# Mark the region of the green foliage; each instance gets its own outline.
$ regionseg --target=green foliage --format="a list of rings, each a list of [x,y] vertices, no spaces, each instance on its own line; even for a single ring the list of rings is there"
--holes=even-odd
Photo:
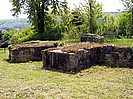
[[[66,39],[79,39],[81,35],[85,34],[90,33],[90,6],[87,0],[85,4],[80,4],[80,7],[77,7],[74,11],[70,12],[66,15],[65,14],[65,19],[64,23],[66,24],[63,24],[65,28],[65,30],[63,34],[65,40]],[[102,11],[102,7],[99,3],[98,5],[95,0],[93,0],[92,3],[92,15],[93,19],[92,20],[93,30],[94,34],[96,34],[98,27],[98,21],[102,15],[103,14]],[[77,25],[78,24],[74,24],[73,21],[81,22],[81,23]],[[74,12],[76,14],[71,14]],[[76,18],[74,17],[77,16]]]
[[[132,8],[132,6],[133,0],[121,0],[123,4],[124,5],[126,10],[131,10]]]
[[[11,29],[10,30],[4,31],[3,30],[2,36],[3,34],[2,38],[5,43],[6,40],[9,44],[11,37],[12,39],[12,37],[17,31],[18,30]]]
[[[92,10],[91,12],[90,9],[90,5],[87,0],[84,0],[87,2],[83,4],[81,3],[79,7],[72,11],[68,11],[67,7],[67,3],[66,0],[63,2],[56,0],[10,0],[12,3],[13,7],[14,15],[19,15],[20,11],[21,13],[24,8],[24,12],[29,15],[28,16],[29,19],[32,24],[35,31],[30,30],[28,30],[33,32],[28,32],[33,36],[30,36],[24,33],[21,33],[22,31],[15,33],[12,29],[11,34],[12,38],[10,38],[10,34],[6,33],[5,32],[6,36],[3,38],[9,38],[8,40],[12,43],[21,43],[21,42],[33,39],[34,40],[57,40],[62,39],[67,41],[69,40],[73,42],[74,41],[79,41],[80,37],[80,36],[85,34],[90,33],[90,12],[92,15],[92,21],[93,33],[96,34],[104,36],[107,38],[111,39],[122,38],[130,38],[133,36],[132,32],[131,32],[133,28],[132,27],[133,25],[131,9],[131,1],[129,0],[122,0],[122,1],[126,8],[126,11],[121,12],[116,16],[113,15],[109,13],[103,13],[102,10],[102,5],[97,3],[96,4],[96,0],[92,0],[91,6]]]
[[[92,0],[92,19],[93,33],[96,34],[104,36],[107,38],[111,39],[122,38],[129,38],[133,35],[131,31],[132,31],[132,14],[130,10],[128,11],[118,12],[120,13],[116,16],[112,15],[114,14],[107,13],[103,13],[102,10],[102,6],[100,4],[96,4],[96,1],[94,0]],[[87,0],[85,4],[81,4],[79,8],[78,6],[75,10],[75,12],[78,12],[78,19],[82,21],[82,24],[80,25],[71,24],[71,22],[74,18],[74,15],[68,15],[67,17],[66,24],[67,22],[66,26],[65,24],[66,30],[63,35],[65,39],[79,39],[81,35],[88,33],[90,33],[90,6],[88,2]],[[124,3],[128,5],[127,6],[131,5],[131,2],[128,1]]]
[[[99,25],[97,33],[104,36],[108,38],[130,38],[132,35],[131,29],[132,25],[132,20],[131,22],[132,18],[132,15],[130,11],[122,11],[124,12],[120,12],[116,18],[114,15],[108,14],[104,14],[100,20],[99,21]]]
[[[128,38],[132,36],[132,13],[130,11],[127,11],[120,13],[118,16],[117,20],[118,24],[118,29],[117,27],[118,32],[118,36],[123,36]]]
[[[98,3],[96,3],[96,0],[92,0],[91,5],[92,9],[91,7],[92,11],[92,20],[93,34],[96,34],[96,32],[98,28],[98,20],[102,17],[103,13],[102,10],[102,5]],[[86,28],[88,28],[86,27],[90,28],[90,24],[91,26],[90,21],[90,15],[91,11],[90,10],[90,6],[88,2],[88,0],[86,0],[86,4],[84,5],[82,4],[83,7],[82,12],[83,14],[85,12],[84,18],[85,24],[84,24]],[[88,29],[87,29],[87,33],[90,33],[90,29]]]
[[[48,28],[50,27],[47,27],[51,25],[51,16],[49,14],[50,9],[52,11],[50,12],[57,14],[55,13],[59,13],[60,10],[65,10],[67,9],[67,5],[66,7],[67,3],[66,0],[62,1],[54,0],[10,0],[11,4],[12,2],[13,7],[12,11],[15,13],[13,13],[14,17],[16,14],[16,16],[20,14],[22,11],[23,9],[24,11],[24,13],[28,14],[28,17],[30,21],[34,27],[34,28],[38,34],[41,40],[42,38],[42,41],[45,37],[47,33]]]
[[[3,40],[6,41],[11,44],[21,43],[27,41],[32,40],[33,39],[35,34],[37,33],[35,32],[34,32],[28,27],[26,28],[25,28],[21,30],[13,30],[15,29],[8,30],[3,32]]]
[[[116,17],[114,15],[107,13],[108,14],[103,14],[103,15],[99,20],[97,32],[98,35],[101,35],[109,37],[113,36],[116,37],[117,33],[116,34],[117,26]]]
[[[133,37],[133,0],[120,0],[122,1],[124,6],[125,6],[125,10],[132,13],[130,13],[131,17],[130,15],[131,19],[130,21],[132,22],[131,25],[132,23],[131,27],[131,30],[132,34],[131,34]],[[128,17],[129,17],[129,16],[128,15]]]

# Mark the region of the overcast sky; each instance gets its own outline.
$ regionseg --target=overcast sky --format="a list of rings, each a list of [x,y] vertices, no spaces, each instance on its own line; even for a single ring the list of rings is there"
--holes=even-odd
[[[97,2],[102,3],[103,7],[103,11],[106,12],[115,12],[119,9],[122,9],[123,7],[123,6],[120,1],[121,0],[96,0]],[[9,11],[13,8],[12,7],[11,3],[9,3],[9,0],[0,0],[0,20],[5,19],[11,19],[15,17],[12,17],[12,13]],[[73,8],[74,8],[74,4],[77,5],[80,3],[78,2],[82,2],[85,0],[67,0],[69,4],[70,7]],[[20,15],[19,19],[20,18],[23,18],[27,16],[25,15]]]

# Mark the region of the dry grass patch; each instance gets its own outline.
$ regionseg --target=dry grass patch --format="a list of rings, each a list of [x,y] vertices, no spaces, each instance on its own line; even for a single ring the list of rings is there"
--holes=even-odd
[[[88,43],[82,43],[80,44],[76,44],[64,47],[62,50],[65,52],[75,52],[79,50],[79,49],[83,49],[93,47],[102,47],[102,44]]]
[[[60,43],[59,41],[42,41],[38,42],[33,42],[29,43],[31,42],[27,43],[29,42],[20,44],[16,44],[10,47],[15,48],[16,48],[16,49],[20,47],[34,47],[47,46],[51,46],[56,45],[57,47],[59,42]]]

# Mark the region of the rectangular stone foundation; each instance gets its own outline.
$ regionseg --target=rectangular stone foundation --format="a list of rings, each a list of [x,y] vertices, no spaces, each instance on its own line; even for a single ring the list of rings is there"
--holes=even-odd
[[[41,61],[42,59],[42,52],[41,54],[42,50],[49,48],[57,47],[58,44],[55,44],[55,42],[45,42],[43,43],[29,44],[20,44],[9,47],[9,58],[10,62],[20,63],[21,62],[37,61]]]
[[[95,65],[107,65],[115,67],[120,67],[133,68],[133,59],[132,48],[122,48],[116,47],[112,45],[104,45],[106,46],[98,47],[92,47],[88,48],[80,49],[74,53],[63,52],[62,50],[58,50],[46,51],[48,50],[42,51],[43,68],[52,69],[59,69],[65,71],[77,71],[88,68]]]

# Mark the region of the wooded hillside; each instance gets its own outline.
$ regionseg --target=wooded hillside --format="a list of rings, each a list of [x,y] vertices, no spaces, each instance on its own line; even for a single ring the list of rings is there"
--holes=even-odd
[[[23,18],[19,19],[12,19],[0,20],[0,30],[4,30],[13,29],[21,29],[25,26],[29,25],[28,20],[29,19]]]

